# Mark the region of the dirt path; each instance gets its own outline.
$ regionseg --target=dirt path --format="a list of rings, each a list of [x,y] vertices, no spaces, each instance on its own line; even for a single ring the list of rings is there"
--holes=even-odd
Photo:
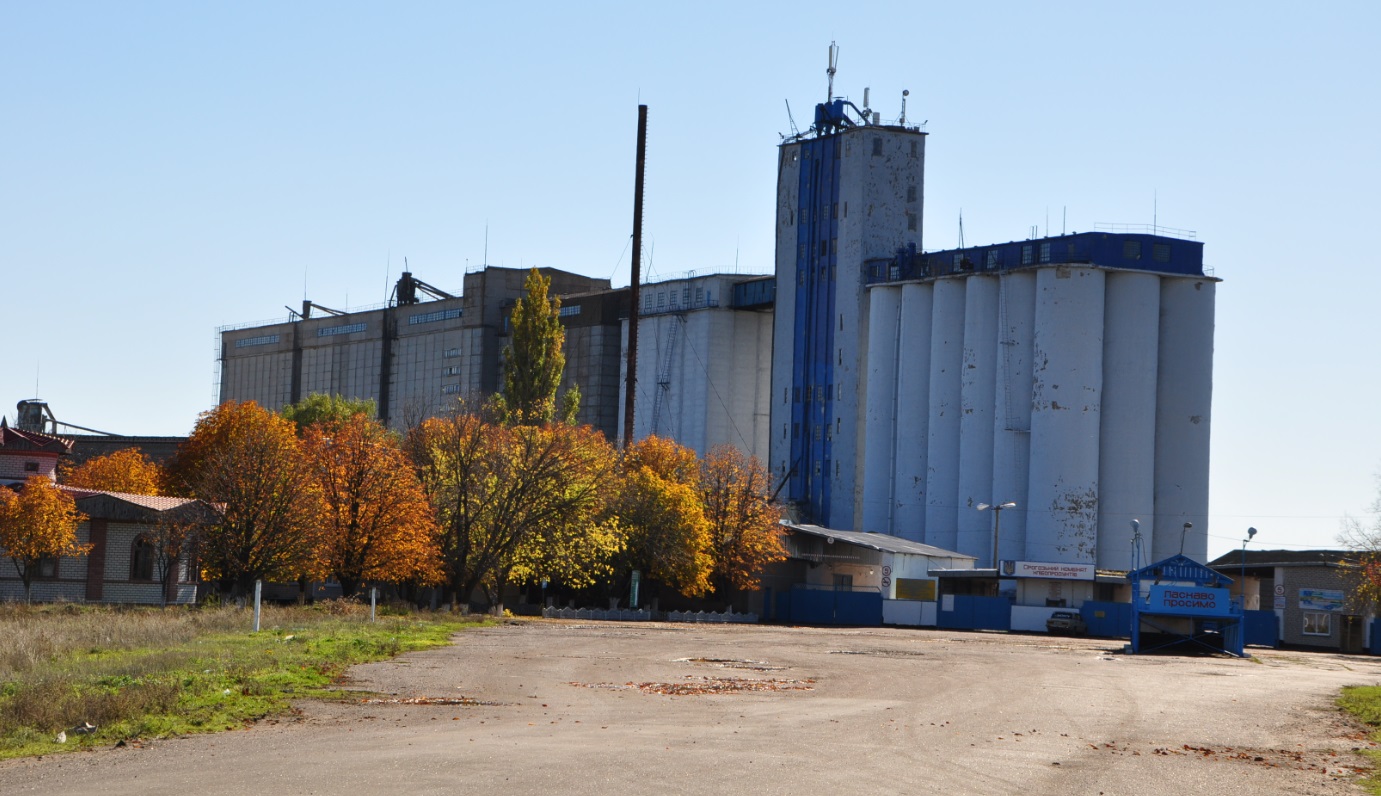
[[[920,630],[838,630],[650,624],[533,622],[467,631],[450,647],[353,670],[353,684],[398,701],[303,705],[301,716],[238,732],[0,765],[0,793],[203,794],[479,793],[514,794],[889,792],[968,794],[1355,794],[1353,748],[1368,745],[1330,706],[1339,686],[1381,683],[1381,660],[1364,657],[1252,650],[1256,660],[1124,656],[1119,642]]]

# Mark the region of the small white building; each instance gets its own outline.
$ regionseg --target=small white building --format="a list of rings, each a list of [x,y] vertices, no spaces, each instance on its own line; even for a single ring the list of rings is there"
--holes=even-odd
[[[973,569],[974,557],[885,534],[836,530],[814,525],[783,523],[788,562],[798,566],[798,588],[857,593],[875,593],[881,596],[880,624],[935,626],[938,583],[933,571]]]

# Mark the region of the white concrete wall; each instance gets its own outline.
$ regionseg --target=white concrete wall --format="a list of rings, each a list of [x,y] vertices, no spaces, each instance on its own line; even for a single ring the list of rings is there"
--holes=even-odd
[[[897,371],[895,460],[893,496],[894,503],[891,533],[918,542],[924,540],[926,516],[926,490],[930,404],[929,380],[931,353],[933,286],[929,284],[910,283],[903,286]]]
[[[976,556],[986,565],[993,565],[992,550],[993,517],[991,513],[978,511],[976,506],[1002,499],[993,492],[995,390],[998,361],[998,314],[999,302],[998,279],[987,275],[974,275],[967,279],[965,297],[963,359],[960,375],[961,389],[959,476],[957,501],[957,549]]]
[[[901,286],[874,287],[871,296],[867,373],[866,422],[863,487],[863,521],[860,530],[882,533],[893,533],[891,524],[895,475],[893,468],[897,434],[897,395],[898,373],[897,363],[900,328]]]
[[[1183,523],[1192,522],[1194,527],[1184,536],[1183,553],[1200,562],[1207,560],[1207,524],[1215,285],[1212,280],[1192,277],[1164,277],[1161,282],[1155,462],[1155,513],[1152,561],[1180,552]]]
[[[1154,522],[1157,369],[1148,365],[1157,358],[1160,298],[1160,277],[1152,273],[1114,272],[1107,275],[1104,332],[1102,414],[1100,439],[1097,565],[1101,568],[1120,570],[1132,569],[1133,541],[1132,520],[1139,520],[1149,534]]]
[[[1097,538],[1098,470],[1101,405],[1105,271],[1096,268],[1060,266],[1039,269],[1037,277],[1033,371],[1030,480],[1025,551],[1031,561],[1095,563]]]
[[[962,405],[961,398],[965,297],[965,278],[947,277],[936,280],[933,286],[933,301],[930,366],[925,543],[948,550],[957,550],[958,496],[961,440],[960,436]],[[959,550],[971,554],[976,552]]]
[[[1030,462],[1031,395],[1036,276],[1032,270],[1001,274],[998,319],[998,374],[995,392],[993,447],[993,502],[1016,502],[1016,507],[1002,511],[999,560],[1025,558]]]

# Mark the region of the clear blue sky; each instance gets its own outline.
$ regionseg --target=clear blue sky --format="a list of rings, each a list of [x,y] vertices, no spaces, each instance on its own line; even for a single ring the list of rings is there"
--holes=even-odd
[[[1196,231],[1219,278],[1209,552],[1224,552],[1257,526],[1257,547],[1333,546],[1342,514],[1367,516],[1381,462],[1378,254],[1370,237],[1381,214],[1381,90],[1381,6],[1371,2],[1299,3],[532,3],[0,2],[0,256],[6,297],[0,315],[0,410],[38,392],[65,421],[126,434],[184,434],[214,399],[216,327],[282,317],[305,296],[331,307],[382,303],[405,258],[421,279],[458,290],[465,270],[485,262],[504,266],[546,265],[627,282],[636,104],[651,106],[646,224],[653,276],[703,269],[771,270],[776,143],[789,128],[785,99],[802,127],[825,94],[826,47],[834,39],[842,47],[835,92],[859,100],[866,85],[884,117],[896,117],[903,88],[911,90],[908,118],[929,124],[924,236],[927,249],[954,247],[961,210],[968,245],[1025,238],[1030,228],[1088,230],[1098,223],[1151,223]]]

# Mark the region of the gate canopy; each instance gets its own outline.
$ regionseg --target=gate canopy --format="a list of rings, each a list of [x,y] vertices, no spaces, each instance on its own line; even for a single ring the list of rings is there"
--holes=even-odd
[[[1241,604],[1231,598],[1228,587],[1231,579],[1183,555],[1177,555],[1131,572],[1128,577],[1132,591],[1132,653],[1138,653],[1182,645],[1195,646],[1243,657],[1243,614]]]

